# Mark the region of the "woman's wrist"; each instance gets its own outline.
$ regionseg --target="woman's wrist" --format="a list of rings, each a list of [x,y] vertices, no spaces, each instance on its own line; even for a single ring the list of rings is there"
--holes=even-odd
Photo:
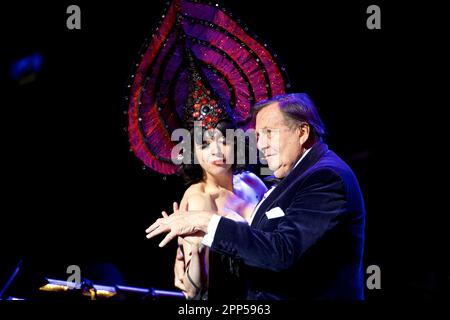
[[[201,289],[201,284],[197,283],[192,279],[190,275],[189,270],[190,269],[188,265],[188,268],[186,270],[186,276],[188,280],[195,289],[195,293],[198,293]]]

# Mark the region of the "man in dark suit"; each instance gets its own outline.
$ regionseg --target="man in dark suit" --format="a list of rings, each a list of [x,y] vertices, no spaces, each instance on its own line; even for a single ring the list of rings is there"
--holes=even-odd
[[[200,231],[205,234],[202,242],[213,251],[241,261],[244,267],[241,273],[247,284],[247,299],[363,299],[363,271],[362,266],[365,214],[363,199],[357,180],[351,169],[323,142],[324,126],[313,103],[306,94],[286,94],[258,103],[255,108],[258,148],[263,152],[269,167],[281,182],[269,191],[255,209],[249,225],[223,218],[211,212],[177,212],[168,217],[159,219],[147,230],[149,238],[164,232],[170,232],[159,246],[164,245],[175,237],[189,235]]]

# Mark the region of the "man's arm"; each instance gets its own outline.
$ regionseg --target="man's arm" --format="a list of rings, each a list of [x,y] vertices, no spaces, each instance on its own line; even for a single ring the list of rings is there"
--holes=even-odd
[[[175,212],[169,216],[157,219],[151,226],[146,229],[147,237],[149,239],[154,237],[162,233],[168,233],[164,239],[160,242],[159,246],[162,247],[178,236],[184,236],[193,235],[197,233],[206,233],[208,229],[208,225],[211,219],[215,214],[214,212],[206,211],[191,211],[187,212],[183,211]]]
[[[250,266],[277,271],[288,269],[297,262],[301,255],[341,222],[346,212],[346,200],[345,187],[340,176],[330,169],[325,169],[312,173],[303,183],[301,189],[297,191],[293,201],[281,219],[278,225],[273,231],[267,232],[255,229],[247,225],[225,219],[221,219],[217,228],[211,250],[219,252],[241,260],[246,264]]]
[[[345,215],[347,202],[345,187],[341,177],[331,169],[323,169],[313,173],[303,182],[294,199],[277,226],[273,231],[267,232],[252,228],[248,224],[236,222],[228,219],[220,219],[212,242],[211,249],[243,261],[246,265],[277,271],[288,269],[297,262],[301,255],[340,223]],[[199,211],[197,212],[189,212],[190,216],[187,220],[186,215],[175,213],[167,218],[159,219],[147,229],[147,237],[151,238],[163,232],[170,232],[160,244],[161,248],[176,236],[193,234],[199,231],[208,233],[208,224],[213,216],[212,212]]]

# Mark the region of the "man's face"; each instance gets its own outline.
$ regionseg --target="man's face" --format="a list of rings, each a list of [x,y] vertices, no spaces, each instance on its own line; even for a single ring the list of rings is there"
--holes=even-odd
[[[301,155],[304,151],[303,145],[307,139],[309,133],[299,127],[295,128],[290,128],[279,108],[278,103],[274,103],[265,107],[257,114],[256,121],[256,125],[257,143],[258,149],[262,151],[268,163],[269,169],[274,172],[275,177],[282,178],[286,176],[291,170]]]

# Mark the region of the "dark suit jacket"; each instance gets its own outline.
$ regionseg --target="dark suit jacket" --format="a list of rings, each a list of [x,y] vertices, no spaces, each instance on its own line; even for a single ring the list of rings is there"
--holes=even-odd
[[[323,143],[317,143],[305,157],[280,183],[265,200],[256,213],[251,226],[222,218],[219,223],[214,239],[211,250],[241,261],[243,265],[240,275],[246,282],[248,299],[363,299],[363,271],[362,266],[365,214],[363,199],[356,177],[350,168],[333,152]],[[275,207],[281,208],[285,214],[281,217],[268,219],[266,212]]]

